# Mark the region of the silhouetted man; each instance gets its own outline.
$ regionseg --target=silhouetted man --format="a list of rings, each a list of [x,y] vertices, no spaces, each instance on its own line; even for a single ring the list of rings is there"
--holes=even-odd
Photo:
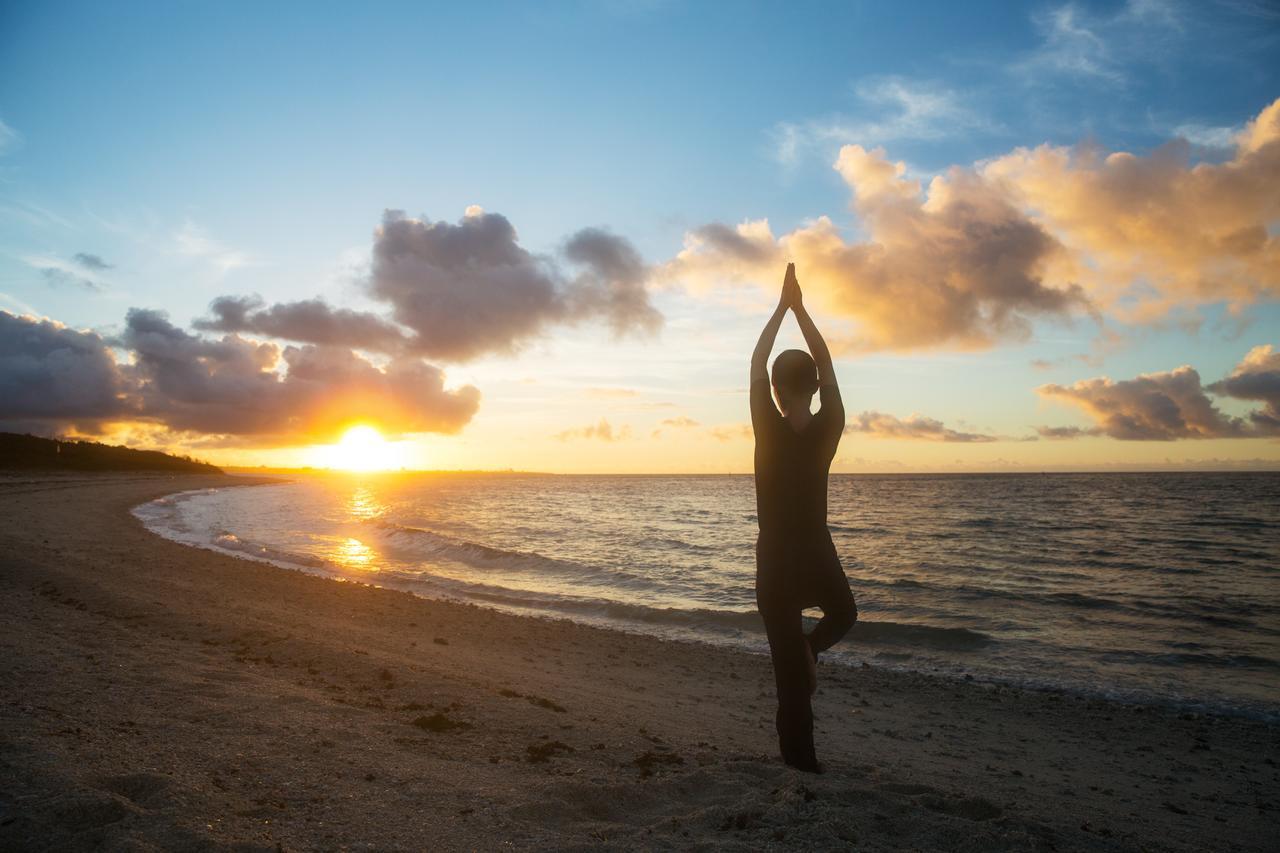
[[[788,765],[810,772],[822,772],[814,752],[811,695],[816,689],[816,657],[840,640],[857,620],[857,609],[826,525],[828,473],[846,421],[829,351],[804,306],[793,263],[788,265],[778,306],[762,332],[751,360],[750,408],[755,439],[755,470],[758,521],[756,597],[770,643],[778,702],[776,723],[782,757]],[[800,350],[784,350],[773,363],[772,384],[779,405],[776,409],[770,394],[767,361],[786,310],[792,310],[813,356]],[[819,606],[824,614],[810,635],[803,634],[802,609]],[[816,415],[809,411],[815,391],[820,393],[821,407]]]

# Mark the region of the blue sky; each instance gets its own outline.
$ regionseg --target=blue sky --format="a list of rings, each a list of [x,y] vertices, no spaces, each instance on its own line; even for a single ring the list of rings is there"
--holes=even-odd
[[[531,252],[554,254],[577,229],[598,225],[626,238],[655,268],[672,260],[693,228],[767,218],[778,236],[826,214],[850,241],[866,238],[866,223],[850,211],[850,188],[831,167],[844,144],[878,147],[920,179],[1046,143],[1146,154],[1178,135],[1191,141],[1195,159],[1218,164],[1232,157],[1232,136],[1280,95],[1280,11],[1262,2],[1010,4],[720,4],[622,1],[547,4],[4,4],[0,21],[0,307],[113,333],[131,306],[163,309],[180,326],[201,315],[217,295],[258,293],[271,303],[321,296],[333,305],[372,308],[361,282],[373,231],[386,207],[453,223],[470,204],[507,216]],[[1227,318],[1223,302],[1206,297],[1155,322],[1118,323],[1119,342],[1089,364],[1070,357],[1097,351],[1091,320],[1036,319],[1033,337],[966,353],[945,347],[842,357],[842,376],[875,411],[920,415],[1009,435],[1046,421],[1088,423],[1036,398],[1038,384],[1196,366],[1207,383],[1226,375],[1254,345],[1279,344],[1280,311],[1267,289],[1240,314]],[[517,416],[531,379],[644,389],[705,425],[742,421],[732,390],[767,305],[754,295],[731,307],[667,284],[651,291],[667,322],[658,340],[619,343],[590,323],[547,332],[519,351],[450,368],[485,393],[479,416],[460,437],[428,441],[457,443],[451,458],[483,467],[479,452],[456,449]],[[549,434],[594,422],[599,400],[570,404],[555,395],[536,398],[567,413]],[[865,438],[868,458],[908,463],[920,444]],[[1275,441],[1212,442],[1213,454],[1277,458]],[[649,434],[654,416],[602,409],[614,425],[632,418],[635,435]],[[718,441],[716,466],[741,469],[742,447]],[[108,265],[77,285],[76,254],[92,254]],[[1175,458],[1205,458],[1206,442],[1179,442]],[[973,447],[973,464],[996,464],[1000,448]],[[618,451],[600,444],[591,467],[609,467]],[[1107,459],[1139,458],[1126,442]],[[1224,410],[1245,413],[1251,404],[1229,400]],[[511,456],[503,461],[534,468],[537,461]],[[1066,358],[1046,370],[1029,364]]]

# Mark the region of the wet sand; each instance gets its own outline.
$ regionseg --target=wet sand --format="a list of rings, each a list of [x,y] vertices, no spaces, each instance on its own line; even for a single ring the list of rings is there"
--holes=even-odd
[[[0,849],[222,850],[583,848],[958,850],[1271,850],[1280,827],[1280,728],[1246,720],[1191,714],[876,670],[823,668],[815,708],[823,777],[794,772],[776,761],[771,674],[767,657],[517,616],[293,572],[175,544],[148,533],[128,509],[162,494],[249,478],[113,475],[6,475],[0,483]]]

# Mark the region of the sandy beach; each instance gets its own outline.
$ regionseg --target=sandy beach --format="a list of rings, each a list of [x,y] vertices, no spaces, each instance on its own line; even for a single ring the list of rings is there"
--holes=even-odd
[[[0,848],[145,850],[677,849],[1054,850],[1264,850],[1280,831],[1280,731],[1266,724],[877,670],[824,668],[816,704],[818,749],[829,770],[822,777],[797,773],[775,759],[772,680],[767,657],[501,613],[303,574],[182,546],[149,534],[128,510],[166,493],[252,479],[196,476],[10,474],[0,478],[0,685]]]

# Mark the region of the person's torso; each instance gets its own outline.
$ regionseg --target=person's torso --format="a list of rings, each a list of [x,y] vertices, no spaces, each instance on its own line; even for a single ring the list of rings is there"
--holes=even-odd
[[[780,414],[771,428],[756,437],[755,470],[758,521],[762,537],[801,538],[826,533],[828,475],[838,439],[832,440],[826,419],[820,411],[803,429],[796,431]]]

